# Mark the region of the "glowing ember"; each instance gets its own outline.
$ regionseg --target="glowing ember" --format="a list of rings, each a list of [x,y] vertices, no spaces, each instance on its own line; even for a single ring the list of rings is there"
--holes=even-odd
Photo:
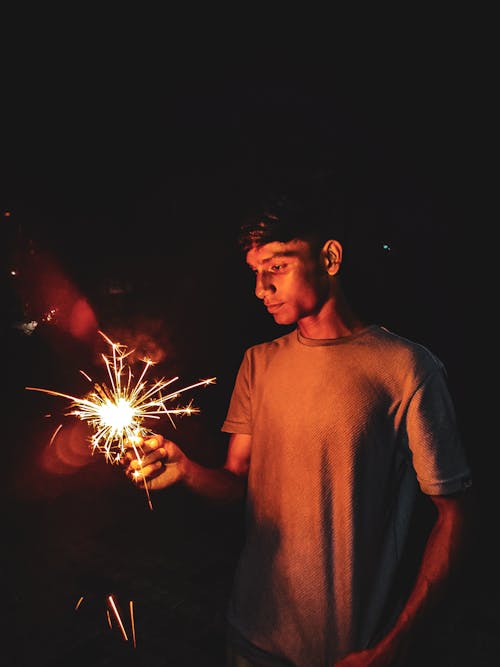
[[[136,639],[135,626],[134,609],[134,605],[132,600],[130,600],[129,603],[129,610],[131,622],[132,635],[133,643],[134,648],[136,648],[137,643]]]
[[[128,637],[120,615],[114,599],[112,595],[108,595],[108,602],[119,625],[119,627],[125,641],[128,641]]]
[[[189,389],[214,383],[216,378],[205,379],[167,394],[164,389],[179,378],[161,379],[150,383],[144,378],[153,363],[150,359],[143,359],[144,367],[136,382],[131,368],[126,360],[135,350],[128,351],[126,346],[112,341],[101,331],[99,332],[111,347],[112,351],[110,355],[101,355],[106,366],[110,385],[103,383],[94,383],[94,390],[82,398],[42,388],[26,387],[27,390],[39,391],[71,400],[72,410],[65,414],[74,416],[89,423],[95,431],[91,438],[92,451],[102,453],[108,462],[117,463],[125,452],[125,442],[134,443],[138,437],[143,437],[154,432],[143,424],[146,419],[160,419],[162,415],[167,415],[175,427],[172,415],[189,415],[200,411],[190,403],[183,407],[168,408],[167,404]],[[81,371],[90,382],[90,377]],[[135,453],[140,461],[139,452]]]

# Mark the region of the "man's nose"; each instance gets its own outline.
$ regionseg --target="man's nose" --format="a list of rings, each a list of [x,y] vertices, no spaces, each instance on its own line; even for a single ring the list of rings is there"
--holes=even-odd
[[[256,276],[255,295],[260,299],[264,299],[267,292],[276,290],[269,276],[263,273],[264,274],[257,274]]]

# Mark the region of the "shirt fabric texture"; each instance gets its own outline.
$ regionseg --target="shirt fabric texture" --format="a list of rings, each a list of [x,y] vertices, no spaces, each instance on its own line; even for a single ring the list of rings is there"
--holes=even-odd
[[[470,472],[461,440],[442,362],[428,349],[374,324],[355,334],[330,340],[307,339],[296,329],[277,339],[250,347],[243,356],[222,431],[252,435],[246,506],[245,542],[236,570],[227,621],[244,643],[272,662],[300,667],[326,667],[350,651],[366,648],[393,622],[405,600],[393,598],[395,583],[407,544],[410,521],[418,495],[454,494],[470,484]]]

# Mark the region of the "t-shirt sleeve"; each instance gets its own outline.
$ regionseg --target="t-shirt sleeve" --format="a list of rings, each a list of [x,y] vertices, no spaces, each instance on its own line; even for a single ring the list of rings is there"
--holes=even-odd
[[[227,414],[221,428],[223,432],[243,434],[252,434],[252,428],[250,392],[250,361],[249,352],[247,351],[244,356],[239,368],[231,397]]]
[[[455,410],[447,384],[444,368],[435,371],[421,384],[410,401],[407,414],[407,424],[408,442],[413,458],[413,463],[419,484],[423,492],[430,495],[449,495],[460,491],[471,485],[471,472],[457,425]]]

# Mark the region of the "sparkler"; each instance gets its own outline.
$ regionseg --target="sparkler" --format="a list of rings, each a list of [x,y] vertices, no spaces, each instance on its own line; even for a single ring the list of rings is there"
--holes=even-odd
[[[141,438],[154,432],[143,423],[147,419],[159,419],[166,414],[175,428],[173,416],[188,415],[199,412],[198,408],[194,407],[191,401],[183,407],[168,408],[167,404],[188,390],[214,383],[216,378],[208,378],[169,393],[164,390],[177,380],[178,376],[168,379],[162,378],[153,382],[146,380],[147,373],[154,362],[148,358],[143,359],[144,366],[136,382],[131,367],[127,360],[135,350],[128,350],[127,346],[113,341],[100,330],[101,335],[111,347],[111,354],[101,355],[107,370],[109,384],[94,382],[94,389],[82,398],[47,389],[35,387],[24,387],[28,390],[38,391],[69,399],[71,409],[65,416],[72,415],[89,423],[94,430],[91,440],[92,453],[98,452],[104,455],[107,462],[119,463],[126,450],[126,442],[133,448],[137,459],[141,462],[141,456],[134,443]],[[80,371],[91,383],[92,379],[85,373]],[[61,426],[59,426],[52,438],[53,439]],[[136,471],[138,477],[141,471]]]

